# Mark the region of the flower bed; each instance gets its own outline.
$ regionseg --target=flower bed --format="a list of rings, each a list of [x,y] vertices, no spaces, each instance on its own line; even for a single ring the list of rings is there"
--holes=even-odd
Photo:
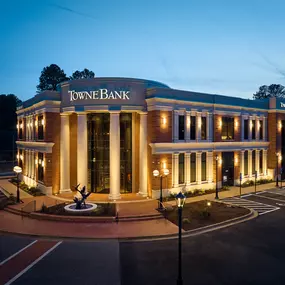
[[[240,217],[249,213],[249,209],[246,209],[241,207],[233,206],[218,202],[210,202],[206,200],[198,201],[199,202],[188,203],[184,205],[182,213],[182,228],[187,231],[190,230],[218,223],[235,218]],[[165,218],[178,226],[178,214],[177,207],[164,212]]]
[[[19,188],[24,191],[33,196],[43,196],[46,194],[43,194],[39,188],[35,187],[30,187],[22,181],[19,184]],[[13,178],[8,181],[16,186],[17,186],[17,178]]]

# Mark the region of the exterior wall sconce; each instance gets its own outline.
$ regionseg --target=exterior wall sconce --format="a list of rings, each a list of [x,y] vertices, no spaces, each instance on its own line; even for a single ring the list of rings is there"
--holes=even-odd
[[[20,126],[20,128],[23,128],[23,123],[21,123]]]
[[[19,129],[19,124],[17,122],[16,128]]]
[[[23,160],[23,155],[20,155],[20,159]]]
[[[42,165],[41,163],[42,167],[44,167],[45,163],[44,164],[44,160],[42,160]]]
[[[162,168],[165,169],[166,169],[166,162],[164,162],[166,161],[162,162]]]
[[[238,125],[238,120],[235,120],[235,126],[237,129]]]
[[[282,128],[282,122],[280,120],[278,125],[279,129],[280,131]]]
[[[35,160],[35,164],[38,164],[38,160],[36,158]]]
[[[41,122],[44,127],[45,124],[45,120],[43,118]]]
[[[239,165],[238,164],[238,157],[235,157],[235,166]]]
[[[219,127],[222,128],[222,119],[220,119],[219,122]]]
[[[19,158],[19,154],[16,155],[17,161]]]
[[[37,119],[35,122],[35,125],[37,128],[38,124]]]
[[[162,119],[162,125],[165,126],[167,122],[167,120],[165,116],[163,116]]]

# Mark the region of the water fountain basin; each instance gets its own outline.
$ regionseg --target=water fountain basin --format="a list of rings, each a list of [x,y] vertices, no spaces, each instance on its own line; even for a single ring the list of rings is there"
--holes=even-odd
[[[76,214],[85,213],[89,213],[96,209],[97,208],[97,204],[92,203],[88,202],[86,203],[86,207],[84,206],[83,205],[81,209],[76,209],[76,203],[69,204],[64,207],[65,211],[71,213]]]

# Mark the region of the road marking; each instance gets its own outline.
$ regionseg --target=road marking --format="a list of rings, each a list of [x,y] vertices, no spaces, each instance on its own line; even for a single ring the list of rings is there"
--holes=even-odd
[[[266,192],[266,189],[265,191],[257,192],[256,195],[258,195]]]
[[[23,251],[31,246],[38,241],[36,240],[34,241],[23,248],[6,259],[0,263],[0,267],[1,266],[11,259],[16,256]]]
[[[26,272],[41,260],[47,255],[51,252],[63,242],[61,241],[57,243],[51,248],[43,254],[33,262],[24,269],[19,273],[11,279],[6,283],[3,285],[9,285],[11,284]]]
[[[242,195],[241,198],[247,197],[253,195],[251,194],[245,194],[247,195]]]
[[[276,207],[276,208],[271,210],[259,213],[259,215],[261,215],[269,213],[277,210],[281,208]]]
[[[260,197],[261,197],[265,199],[268,199],[281,202],[285,202],[284,200],[280,199],[278,199],[274,198],[261,195],[257,196]]]

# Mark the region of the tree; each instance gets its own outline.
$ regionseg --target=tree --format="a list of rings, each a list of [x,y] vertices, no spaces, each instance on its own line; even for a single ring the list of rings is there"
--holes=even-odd
[[[261,99],[273,97],[281,98],[285,98],[285,87],[279,84],[272,84],[268,86],[266,85],[260,86],[258,91],[254,94],[253,95],[253,99]]]
[[[44,67],[41,73],[41,75],[39,79],[39,85],[37,85],[37,89],[39,93],[40,92],[46,90],[56,90],[57,85],[62,82],[69,80],[69,79],[66,75],[63,69],[61,69],[58,65],[54,64],[49,65],[51,66]]]
[[[89,70],[85,68],[83,71],[78,71],[78,70],[74,72],[73,73],[71,77],[70,76],[70,80],[80,79],[85,78],[93,78],[95,77],[95,73],[94,72]]]

